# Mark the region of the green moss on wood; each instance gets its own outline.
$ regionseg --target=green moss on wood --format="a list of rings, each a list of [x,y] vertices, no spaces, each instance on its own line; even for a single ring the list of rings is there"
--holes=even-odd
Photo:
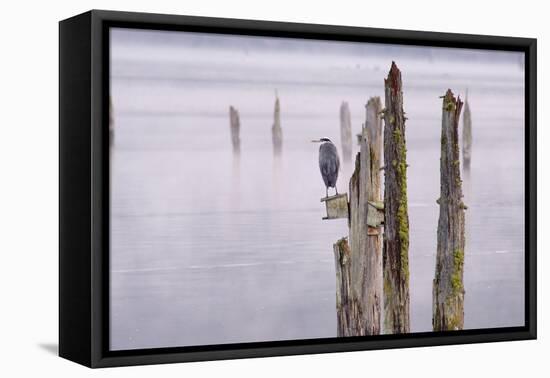
[[[452,316],[448,319],[447,326],[447,330],[460,330],[462,327],[461,321],[459,318],[459,316]]]
[[[446,99],[446,101],[444,103],[444,109],[449,112],[454,111],[456,110],[456,106],[454,102],[451,100]]]
[[[457,295],[463,292],[463,276],[464,256],[464,252],[460,249],[456,249],[453,254],[453,273],[451,277],[451,283],[454,295]]]
[[[396,129],[393,133],[397,153],[396,172],[396,180],[398,184],[398,189],[399,193],[398,198],[397,223],[397,231],[400,241],[400,261],[401,273],[408,281],[409,275],[408,253],[409,245],[409,228],[408,213],[407,190],[407,178],[406,149],[405,140],[400,130]]]

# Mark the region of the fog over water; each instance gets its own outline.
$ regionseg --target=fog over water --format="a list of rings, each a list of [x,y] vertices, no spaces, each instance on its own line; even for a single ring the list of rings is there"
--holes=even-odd
[[[114,142],[111,153],[111,315],[111,346],[113,350],[328,337],[336,337],[335,274],[332,244],[349,233],[346,220],[323,221],[325,189],[318,168],[318,146],[309,141],[328,136],[341,152],[339,110],[342,100],[350,104],[353,135],[359,133],[365,117],[365,104],[370,96],[383,96],[384,79],[394,59],[402,72],[408,155],[408,189],[410,228],[410,303],[412,332],[430,331],[438,214],[441,113],[441,98],[448,87],[463,98],[467,90],[473,121],[473,145],[471,171],[463,175],[466,209],[465,288],[465,329],[516,326],[524,324],[524,87],[523,54],[515,53],[236,36],[111,29],[111,89],[114,112]],[[276,90],[280,98],[284,148],[280,161],[273,158],[271,135]],[[233,158],[229,131],[229,105],[238,108],[241,121],[241,159]],[[339,192],[346,192],[352,167],[344,163],[338,180]]]

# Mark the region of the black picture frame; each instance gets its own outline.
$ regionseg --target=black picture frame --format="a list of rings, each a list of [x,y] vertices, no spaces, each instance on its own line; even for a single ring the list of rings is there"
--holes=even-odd
[[[59,23],[59,248],[59,355],[89,367],[101,367],[288,355],[427,346],[535,339],[537,326],[536,267],[536,128],[537,63],[536,39],[320,25],[152,14],[92,10]],[[357,337],[264,342],[118,351],[109,351],[109,279],[109,145],[108,124],[109,92],[108,29],[113,26],[147,29],[174,30],[345,41],[371,42],[410,45],[517,51],[525,52],[525,201],[525,322],[525,327],[481,329],[446,332],[434,332]]]

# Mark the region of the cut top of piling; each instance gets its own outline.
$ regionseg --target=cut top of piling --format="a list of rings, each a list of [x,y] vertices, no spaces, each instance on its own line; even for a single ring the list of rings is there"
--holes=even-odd
[[[454,116],[458,119],[460,115],[463,106],[463,102],[460,98],[460,96],[459,96],[455,98],[455,97],[451,89],[448,89],[446,93],[443,97],[444,98],[443,105],[444,110],[449,111],[454,111]]]
[[[399,94],[397,93],[401,91],[402,84],[401,77],[401,72],[394,61],[392,61],[392,64],[387,79],[385,79],[385,84],[391,88],[394,95]]]
[[[458,140],[458,126],[463,103],[460,97],[455,97],[452,91],[449,88],[443,97],[441,147],[441,195],[440,202],[452,200],[461,202],[462,194],[460,172],[460,154]]]
[[[455,165],[458,164],[459,158],[458,133],[458,125],[463,104],[463,103],[459,96],[456,98],[450,88],[443,97],[443,113],[442,148],[446,147],[446,141],[450,143],[449,147],[451,148],[451,160]]]

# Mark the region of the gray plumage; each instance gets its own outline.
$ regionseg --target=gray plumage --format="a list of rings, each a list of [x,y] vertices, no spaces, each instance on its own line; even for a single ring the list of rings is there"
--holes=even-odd
[[[334,144],[327,138],[323,138],[319,141],[322,143],[319,149],[319,164],[320,170],[324,183],[326,187],[326,194],[328,198],[328,188],[330,187],[335,188],[337,195],[338,193],[336,186],[338,175],[339,170],[340,162],[337,150]]]

